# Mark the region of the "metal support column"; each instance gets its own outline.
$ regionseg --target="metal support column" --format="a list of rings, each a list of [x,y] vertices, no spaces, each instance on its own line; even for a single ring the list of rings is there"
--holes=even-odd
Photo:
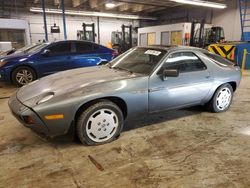
[[[64,35],[64,39],[67,40],[67,34],[66,27],[65,12],[65,7],[64,0],[61,0],[62,15],[63,19],[63,23]]]
[[[97,24],[98,38],[98,44],[100,44],[100,24],[99,15],[97,18]]]
[[[45,5],[45,0],[42,0],[42,4],[43,14],[44,25],[45,35],[45,40],[47,43],[48,39],[47,25],[46,18]]]
[[[130,25],[129,28],[129,48],[132,48],[132,44],[133,46],[132,41],[132,25]]]
[[[92,39],[94,43],[95,41],[95,35],[96,37],[95,30],[95,24],[93,23],[90,25],[92,26],[93,38]]]

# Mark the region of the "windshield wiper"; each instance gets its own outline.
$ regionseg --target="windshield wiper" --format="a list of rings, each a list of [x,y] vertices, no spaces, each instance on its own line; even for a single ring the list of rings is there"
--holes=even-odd
[[[127,69],[119,67],[113,67],[111,68],[115,69],[128,72],[132,74],[133,74],[133,72]]]

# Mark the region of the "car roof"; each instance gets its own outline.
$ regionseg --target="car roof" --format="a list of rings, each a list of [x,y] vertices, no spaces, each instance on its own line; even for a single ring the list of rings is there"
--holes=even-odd
[[[91,41],[83,40],[58,40],[56,41],[51,42],[53,43],[66,42],[81,42],[90,43],[97,44]]]
[[[169,51],[185,50],[193,50],[197,51],[206,52],[206,50],[201,48],[195,47],[186,46],[176,45],[150,45],[148,46],[144,46],[144,48],[151,48],[164,50]]]

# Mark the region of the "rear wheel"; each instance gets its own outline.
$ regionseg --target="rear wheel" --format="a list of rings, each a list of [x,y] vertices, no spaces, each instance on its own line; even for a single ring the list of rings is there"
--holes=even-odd
[[[18,86],[22,86],[27,84],[35,80],[36,79],[36,75],[34,70],[32,68],[25,66],[20,66],[22,67],[18,67],[13,71],[11,76],[12,80],[13,83]]]
[[[233,90],[231,85],[229,84],[223,84],[217,89],[213,97],[208,104],[208,109],[213,112],[219,113],[220,112],[224,112],[228,110],[232,102],[233,96]]]
[[[80,116],[77,121],[76,128],[78,137],[82,143],[85,143],[89,145],[97,145],[107,143],[112,141],[116,139],[119,135],[123,127],[124,120],[122,111],[120,109],[117,105],[110,101],[106,100],[101,100],[103,101],[98,102],[95,104],[86,109]]]

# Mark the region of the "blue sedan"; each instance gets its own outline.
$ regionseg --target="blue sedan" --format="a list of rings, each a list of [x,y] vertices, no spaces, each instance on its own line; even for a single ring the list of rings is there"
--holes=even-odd
[[[107,63],[116,55],[114,50],[108,48],[95,43],[84,41],[69,40],[65,41],[60,41],[49,43],[43,43],[28,51],[21,53],[7,56],[0,59],[0,81],[4,81],[10,83],[12,83],[18,86],[21,86],[31,82],[41,77],[61,71],[77,68],[84,67],[94,66]]]

